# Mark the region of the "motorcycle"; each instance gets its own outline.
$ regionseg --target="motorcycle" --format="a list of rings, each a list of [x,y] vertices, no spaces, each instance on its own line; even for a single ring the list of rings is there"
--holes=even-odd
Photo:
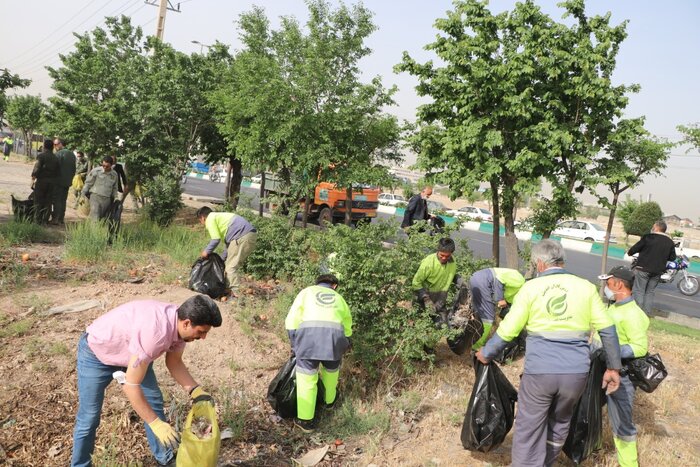
[[[211,182],[215,182],[217,183],[221,180],[221,176],[219,172],[215,171],[210,171],[209,175],[209,179]]]
[[[682,294],[688,296],[692,296],[696,294],[700,288],[700,282],[697,277],[687,273],[687,270],[690,265],[690,261],[688,257],[683,254],[681,249],[681,254],[677,256],[676,260],[667,262],[667,269],[660,277],[659,283],[672,283],[677,276],[680,277],[677,287]],[[634,259],[631,266],[633,270],[637,264],[638,257],[635,255]]]

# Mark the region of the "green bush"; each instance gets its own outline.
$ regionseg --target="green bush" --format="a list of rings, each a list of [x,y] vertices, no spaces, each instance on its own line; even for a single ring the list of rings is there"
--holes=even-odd
[[[646,202],[640,204],[633,212],[631,216],[623,223],[623,229],[627,235],[634,235],[641,236],[649,232],[656,221],[662,218],[663,214],[659,205],[655,202]]]
[[[160,226],[166,226],[170,224],[175,217],[178,211],[183,205],[181,199],[182,190],[179,182],[179,178],[171,174],[166,174],[162,175],[157,175],[153,180],[149,181],[145,184],[145,196],[148,200],[145,208],[147,217]]]
[[[395,222],[374,222],[353,228],[342,225],[335,225],[322,232],[308,229],[293,229],[288,218],[255,219],[258,236],[256,248],[246,262],[246,270],[257,277],[292,278],[298,290],[312,284],[323,264],[339,277],[340,283],[338,290],[348,303],[353,314],[353,359],[364,366],[373,377],[390,363],[401,366],[409,372],[415,369],[415,361],[428,359],[423,346],[434,346],[439,339],[446,336],[448,331],[436,329],[427,313],[414,307],[411,282],[421,260],[427,255],[435,252],[438,237],[416,232],[407,239],[396,239],[397,226]],[[459,272],[466,276],[489,263],[482,261],[474,261],[465,243],[455,255]],[[386,241],[396,242],[387,249]],[[287,309],[278,311],[285,315]]]
[[[631,217],[633,213],[640,204],[640,202],[632,198],[630,198],[622,203],[620,203],[616,211],[616,216],[623,224],[628,221]]]

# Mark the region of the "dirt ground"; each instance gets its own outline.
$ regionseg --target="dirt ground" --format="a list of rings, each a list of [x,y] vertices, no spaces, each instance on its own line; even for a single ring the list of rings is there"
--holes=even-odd
[[[269,318],[282,312],[278,298],[285,284],[249,281],[244,295],[237,300],[219,303],[225,321],[204,340],[188,344],[183,358],[196,379],[212,392],[218,403],[220,425],[232,428],[235,437],[223,441],[219,465],[291,465],[291,459],[329,443],[333,446],[321,466],[359,465],[366,466],[500,466],[509,464],[512,431],[501,446],[487,454],[465,452],[460,443],[460,430],[475,377],[466,358],[452,354],[443,341],[437,348],[435,368],[415,377],[397,383],[392,391],[384,384],[353,399],[360,415],[374,412],[389,413],[389,427],[348,437],[335,447],[332,434],[303,436],[286,421],[277,420],[265,399],[267,385],[288,356],[287,340],[274,331]],[[62,245],[41,245],[20,247],[3,253],[15,258],[21,253],[30,253],[28,283],[20,289],[0,291],[0,464],[15,466],[65,466],[70,459],[72,428],[77,407],[75,356],[77,342],[86,326],[105,311],[131,300],[145,297],[179,304],[193,294],[178,280],[163,281],[166,272],[156,266],[138,271],[145,280],[138,285],[110,278],[103,265],[75,264],[63,259]],[[697,340],[656,332],[650,336],[650,352],[661,352],[670,375],[653,395],[637,391],[635,406],[639,437],[640,465],[700,466],[700,374],[697,370],[700,348]],[[142,425],[115,383],[108,388],[95,452],[98,465],[154,465],[147,447]],[[14,163],[0,165],[0,222],[5,222],[9,192],[22,193],[27,166]],[[154,366],[168,405],[176,415],[186,409],[186,395],[171,379],[161,358]],[[609,466],[617,465],[606,417],[604,448],[582,465]],[[77,313],[46,315],[48,308],[89,299],[100,300],[101,307]],[[522,360],[503,367],[506,376],[517,388]],[[356,373],[347,364],[341,372],[341,392]],[[572,465],[562,454],[557,465]],[[68,212],[67,221],[77,219],[76,212]]]

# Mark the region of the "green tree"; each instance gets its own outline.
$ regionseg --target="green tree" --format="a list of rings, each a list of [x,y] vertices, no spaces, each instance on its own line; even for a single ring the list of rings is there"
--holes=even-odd
[[[626,200],[620,203],[616,212],[616,217],[623,223],[627,221],[631,216],[636,208],[639,206],[640,202],[629,195],[626,195]]]
[[[31,152],[31,143],[33,136],[35,130],[39,128],[42,123],[46,110],[46,106],[41,100],[39,96],[24,95],[26,96],[15,96],[9,98],[6,113],[11,127],[22,132],[25,143],[25,155],[30,156]]]
[[[657,202],[643,202],[634,211],[632,215],[623,225],[624,230],[627,235],[634,235],[641,236],[647,233],[649,233],[654,223],[663,217],[663,213]]]
[[[593,172],[599,177],[600,183],[605,185],[611,192],[613,198],[598,196],[599,203],[610,210],[602,256],[601,275],[607,272],[607,255],[610,236],[619,200],[620,195],[629,189],[639,185],[646,176],[658,175],[665,167],[669,156],[668,151],[672,145],[652,137],[643,127],[643,119],[624,119],[619,121],[609,136],[605,154],[597,158]]]
[[[534,192],[542,176],[553,186],[553,197],[535,216],[536,228],[548,236],[559,218],[575,215],[577,204],[572,192],[591,183],[588,167],[604,143],[613,119],[626,104],[625,92],[633,88],[612,85],[610,80],[619,44],[625,37],[624,26],[610,27],[608,16],[586,18],[582,0],[563,2],[566,13],[576,19],[572,25],[555,22],[531,1],[516,4],[513,11],[494,15],[479,0],[459,0],[445,18],[436,21],[435,26],[442,33],[427,48],[435,52],[441,65],[430,62],[418,64],[406,53],[397,69],[418,76],[418,94],[431,97],[431,102],[420,107],[418,113],[419,129],[410,140],[419,156],[418,165],[434,174],[434,178],[449,185],[453,196],[470,194],[482,180],[490,185],[494,217],[493,256],[499,258],[499,218],[502,214],[505,222],[507,259],[510,267],[517,265],[517,239],[514,233],[514,216],[520,194]]]
[[[639,91],[638,85],[612,85],[612,78],[620,45],[627,36],[626,21],[616,26],[610,26],[610,13],[600,16],[585,16],[585,0],[569,0],[560,4],[567,10],[564,16],[572,19],[573,25],[554,23],[549,41],[550,47],[547,57],[542,57],[549,70],[546,88],[552,93],[546,104],[551,111],[545,123],[549,131],[534,134],[547,137],[538,141],[540,148],[537,153],[545,155],[550,165],[542,174],[552,187],[552,197],[544,202],[534,219],[535,228],[547,237],[559,219],[575,216],[578,205],[574,192],[580,193],[598,183],[596,176],[589,168],[607,144],[609,135],[614,128],[614,120],[620,117],[628,102],[627,93]]]
[[[8,98],[6,95],[7,90],[15,88],[25,88],[31,84],[31,80],[27,79],[22,79],[18,74],[13,74],[5,67],[0,74],[0,127],[4,126],[4,118],[8,103]]]
[[[375,29],[369,11],[361,6],[348,7],[342,4],[336,10],[324,1],[312,0],[308,2],[309,17],[305,30],[294,18],[284,17],[279,30],[272,31],[263,11],[257,8],[241,16],[241,38],[246,48],[238,55],[225,86],[211,97],[221,121],[219,127],[229,145],[246,166],[259,170],[280,172],[295,191],[311,196],[319,178],[350,190],[355,182],[379,182],[389,179],[386,169],[378,162],[400,159],[397,148],[400,130],[396,119],[383,113],[382,108],[392,104],[393,89],[384,89],[378,77],[367,84],[360,82],[358,61],[370,53],[364,42]]]
[[[680,125],[676,128],[685,136],[681,142],[682,143],[688,144],[695,148],[695,149],[700,150],[700,124],[695,124],[686,126]]]
[[[49,113],[50,128],[54,134],[59,135],[85,151],[95,151],[99,156],[114,153],[121,138],[126,149],[132,147],[133,142],[131,138],[142,129],[138,114],[134,110],[139,105],[138,82],[149,78],[144,72],[147,60],[141,28],[132,26],[129,18],[123,16],[119,18],[106,18],[106,29],[98,28],[82,35],[76,34],[75,50],[65,55],[60,55],[62,64],[58,68],[48,67],[56,95],[50,98],[51,107]]]

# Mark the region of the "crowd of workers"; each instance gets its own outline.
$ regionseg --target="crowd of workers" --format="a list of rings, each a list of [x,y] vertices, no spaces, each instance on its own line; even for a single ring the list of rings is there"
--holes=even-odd
[[[447,303],[450,286],[469,288],[473,309],[483,323],[483,333],[472,347],[474,358],[487,365],[511,342],[524,331],[528,332],[524,368],[520,383],[512,453],[512,466],[552,466],[566,440],[575,405],[583,392],[593,349],[603,346],[607,369],[602,380],[607,391],[608,413],[620,466],[637,466],[636,428],[632,420],[634,388],[628,377],[620,372],[624,360],[645,356],[648,348],[647,331],[655,287],[668,259],[675,259],[675,250],[662,220],[628,252],[641,255],[634,271],[621,265],[601,276],[610,305],[605,305],[595,285],[566,271],[564,249],[555,241],[543,240],[533,246],[530,259],[537,276],[527,281],[516,269],[486,268],[464,279],[457,272],[454,240],[440,237],[436,252],[424,257],[412,280],[417,306],[425,310],[437,326],[446,326],[450,318]],[[79,338],[77,362],[78,405],[71,466],[90,466],[105,390],[115,371],[126,371],[125,393],[136,413],[143,419],[149,445],[158,465],[174,465],[178,434],[165,418],[162,395],[153,370],[153,361],[162,356],[171,375],[194,399],[206,394],[181,360],[187,342],[206,338],[208,332],[223,321],[216,301],[198,294],[179,306],[150,300],[133,301],[117,307],[94,321]],[[297,417],[294,424],[306,433],[315,430],[318,379],[325,387],[323,406],[331,409],[338,399],[337,387],[342,355],[351,347],[352,319],[350,309],[338,290],[339,280],[333,273],[320,274],[315,284],[299,292],[284,321],[296,359]],[[62,139],[46,140],[32,172],[37,222],[63,224],[69,188],[75,188],[76,201],[82,196],[89,198],[91,219],[103,219],[120,192],[124,198],[128,192],[125,172],[112,156],[102,157],[101,165],[88,171],[88,160],[83,153],[67,150]],[[238,214],[218,212],[204,206],[195,214],[212,239],[200,255],[208,258],[223,240],[225,271],[234,297],[238,292],[241,266],[255,248],[257,232],[253,225]],[[433,191],[428,186],[410,200],[402,228],[430,219],[426,201]],[[76,176],[84,185],[76,190]]]

